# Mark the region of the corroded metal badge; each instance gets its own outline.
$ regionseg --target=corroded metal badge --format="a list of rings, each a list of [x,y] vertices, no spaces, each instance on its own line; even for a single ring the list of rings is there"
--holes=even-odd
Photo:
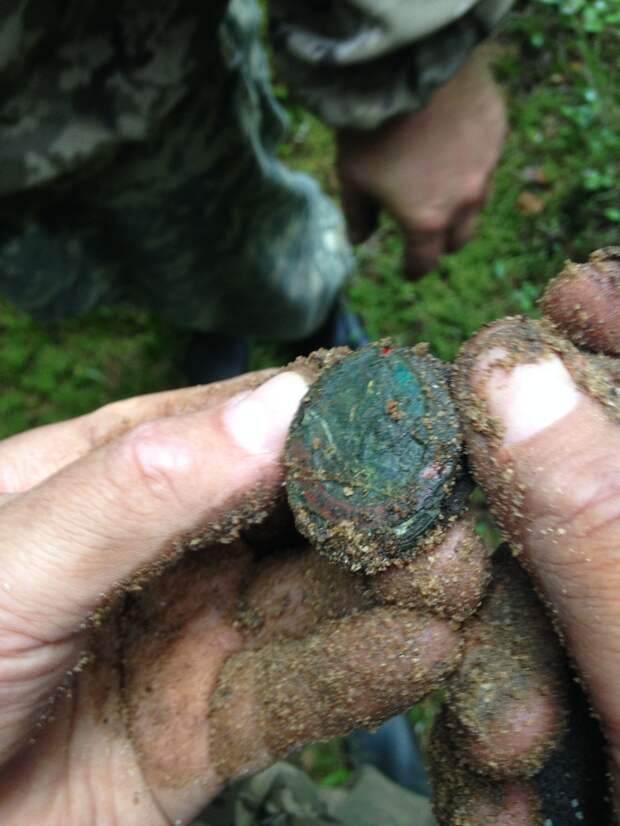
[[[449,367],[418,348],[393,347],[381,341],[352,354],[325,370],[312,386],[293,423],[286,448],[288,498],[298,528],[317,549],[351,569],[373,572],[414,556],[422,540],[464,509],[469,487],[463,464],[462,440],[458,417],[448,386]]]

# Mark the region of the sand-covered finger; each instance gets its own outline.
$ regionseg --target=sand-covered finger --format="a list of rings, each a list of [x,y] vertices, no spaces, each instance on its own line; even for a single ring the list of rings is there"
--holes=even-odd
[[[458,672],[451,681],[446,700],[446,719],[453,732],[458,751],[471,768],[486,775],[505,778],[531,775],[538,771],[566,731],[567,686],[571,680],[560,645],[527,576],[511,557],[507,549],[502,549],[494,560],[494,578],[478,616],[465,628],[465,655]]]
[[[620,247],[610,247],[595,251],[586,264],[568,262],[561,274],[548,285],[541,303],[545,314],[576,344],[587,348],[593,351],[616,355],[620,354]]]
[[[254,771],[304,744],[343,734],[357,727],[369,728],[406,709],[435,687],[457,666],[460,655],[459,637],[448,623],[418,616],[414,612],[392,609],[376,609],[341,621],[328,621],[307,639],[273,642],[261,649],[243,652],[232,656],[221,671],[208,718],[209,736],[219,775],[224,780]]]
[[[423,551],[418,557],[402,566],[391,568],[372,577],[371,582],[377,602],[426,611],[461,622],[475,612],[481,601],[489,581],[491,566],[488,552],[469,519],[462,519],[451,526],[438,544]]]
[[[331,562],[310,547],[292,549],[268,556],[259,562],[251,580],[247,583],[238,600],[237,625],[244,635],[247,647],[259,648],[276,639],[299,639],[309,634],[324,620],[341,618],[372,606],[372,594],[363,575],[350,572]]]

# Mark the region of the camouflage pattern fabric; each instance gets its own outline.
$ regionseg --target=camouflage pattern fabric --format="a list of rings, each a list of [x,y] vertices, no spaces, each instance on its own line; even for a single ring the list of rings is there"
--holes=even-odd
[[[308,107],[333,126],[369,129],[380,125],[386,118],[423,107],[436,89],[450,79],[465,61],[474,47],[491,33],[513,4],[514,0],[366,0],[306,0],[271,0],[272,33],[282,74]]]
[[[311,178],[288,170],[273,155],[286,123],[271,91],[268,69],[260,38],[261,20],[255,0],[105,0],[0,0],[0,293],[40,319],[50,321],[83,313],[98,305],[126,301],[155,308],[181,327],[295,340],[318,328],[352,267],[352,258],[339,212]],[[330,122],[369,125],[403,108],[416,108],[455,69],[508,3],[504,1],[437,0],[432,5],[418,0],[273,0],[275,42],[287,81]],[[440,7],[441,13],[428,14],[430,5]],[[410,61],[423,69],[417,78]],[[403,71],[410,83],[404,90]]]
[[[318,787],[301,771],[288,763],[278,763],[266,771],[232,785],[214,801],[193,826],[436,826],[429,801],[394,784],[371,766],[364,767],[347,789],[331,789]]]
[[[191,0],[78,4],[45,0],[22,0],[4,20],[0,43],[13,42],[0,53],[0,67],[7,64],[6,52],[28,56],[1,78],[15,84],[0,113],[0,292],[45,321],[80,314],[99,304],[124,300],[153,306],[177,324],[199,329],[285,337],[306,336],[322,322],[352,263],[339,212],[310,178],[288,171],[273,156],[284,122],[270,92],[267,66],[259,36],[260,17],[253,1],[233,0],[223,18],[224,3],[196,3]]]

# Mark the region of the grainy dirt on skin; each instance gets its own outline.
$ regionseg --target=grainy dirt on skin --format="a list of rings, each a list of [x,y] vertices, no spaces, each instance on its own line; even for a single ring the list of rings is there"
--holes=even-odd
[[[467,762],[469,769],[497,778],[528,777],[539,771],[566,733],[567,686],[571,679],[565,660],[542,604],[535,595],[529,578],[511,557],[506,545],[495,555],[492,582],[481,609],[474,621],[465,628],[466,655],[458,674],[453,678],[446,696],[446,723],[452,731],[461,758]],[[529,734],[527,751],[519,753],[514,748],[515,737],[525,734],[522,722],[514,729],[513,716],[522,704],[527,712],[540,705],[546,712],[541,719],[535,712],[535,729]]]
[[[372,728],[387,718],[402,711],[437,686],[458,664],[460,649],[457,638],[447,625],[441,625],[410,612],[391,609],[376,609],[370,612],[322,624],[316,633],[305,639],[274,642],[257,651],[246,651],[230,658],[221,672],[209,715],[212,748],[217,757],[218,774],[223,779],[251,770],[258,761],[283,757],[301,744],[344,734],[355,727]],[[377,681],[377,669],[382,673]]]
[[[612,422],[620,422],[619,396],[620,364],[609,356],[579,351],[564,335],[569,334],[576,343],[614,351],[615,344],[602,334],[600,307],[593,314],[587,300],[592,296],[585,293],[582,306],[557,305],[554,317],[558,327],[548,321],[535,322],[524,318],[507,319],[482,331],[463,347],[455,368],[454,388],[472,460],[474,476],[484,481],[485,487],[494,491],[494,514],[514,552],[518,552],[525,489],[515,484],[513,467],[496,459],[503,435],[499,423],[489,416],[481,397],[486,377],[477,368],[479,356],[493,348],[501,348],[508,354],[500,366],[508,370],[520,363],[531,363],[554,354],[561,359],[581,391],[598,401]],[[571,717],[560,746],[556,747],[533,778],[533,787],[540,804],[543,818],[558,824],[607,824],[609,820],[604,767],[604,749],[598,725],[588,716],[587,703],[582,699],[583,712],[575,712],[575,702],[571,700]],[[613,300],[618,302],[620,276],[619,249],[594,254],[588,265],[570,265],[547,293],[543,304],[547,310],[570,281],[574,290],[603,281],[606,291],[613,291]],[[494,692],[501,686],[501,675],[493,674],[493,669],[501,666],[500,657],[490,657],[491,677],[488,681]],[[470,697],[463,697],[463,716],[475,714],[476,708]],[[551,606],[547,604],[551,624],[560,640],[562,635]],[[571,671],[561,682],[564,692],[573,685],[574,676]],[[472,719],[471,729],[479,733],[484,730],[483,720]],[[459,733],[454,742],[464,743],[462,727],[452,725]],[[522,627],[529,634],[535,626],[526,621]],[[445,823],[451,826],[459,821],[446,816]],[[586,754],[593,755],[589,763],[582,758]],[[536,652],[536,644],[531,644],[529,651]],[[535,591],[539,591],[535,584],[529,584]],[[450,722],[450,711],[445,718]]]
[[[247,648],[257,648],[277,639],[300,639],[312,632],[322,621],[341,618],[374,606],[372,590],[365,577],[345,570],[331,563],[306,545],[271,555],[260,561],[239,597],[236,624],[245,635]]]
[[[493,361],[487,372],[500,367],[508,372],[517,365],[533,363],[553,355],[560,358],[581,390],[598,401],[612,421],[620,423],[620,399],[613,371],[609,367],[609,361],[599,356],[583,353],[558,333],[557,328],[545,320],[536,321],[523,317],[512,317],[482,330],[461,349],[454,367],[453,393],[462,421],[474,477],[484,481],[484,486],[494,491],[494,503],[491,510],[506,538],[511,541],[514,553],[520,552],[518,524],[522,521],[523,494],[514,483],[514,471],[509,462],[497,460],[497,454],[503,438],[503,431],[500,422],[489,414],[482,396],[486,378],[478,366],[479,358],[494,347],[505,351],[505,358]]]
[[[439,826],[482,826],[486,823],[495,823],[504,811],[508,798],[508,784],[485,778],[469,770],[465,764],[455,759],[456,745],[451,731],[441,716],[434,728],[429,751],[431,784],[433,789],[433,811]],[[518,819],[519,826],[539,826],[543,823],[539,800],[533,788],[526,783],[520,783],[517,787],[529,817]]]
[[[541,301],[544,313],[576,344],[594,351],[618,355],[620,351],[620,325],[616,322],[620,314],[620,247],[609,247],[593,252],[586,264],[576,264],[569,261],[562,272],[549,284]]]
[[[490,579],[490,562],[489,555],[472,522],[464,519],[449,528],[438,544],[430,545],[411,562],[402,563],[372,577],[375,592],[379,600],[387,604],[415,608],[461,622],[473,614],[479,606]]]
[[[125,607],[116,624],[118,647],[116,667],[120,680],[119,696],[126,732],[146,774],[159,785],[171,788],[183,788],[199,778],[206,769],[202,755],[206,735],[204,728],[209,699],[220,668],[233,651],[238,650],[242,642],[235,630],[235,598],[245,578],[250,575],[253,558],[251,550],[241,542],[224,546],[209,547],[203,554],[187,554],[141,592],[128,596]]]
[[[551,823],[555,826],[612,826],[605,762],[606,756],[602,735],[554,637],[550,623],[525,574],[510,557],[505,547],[494,560],[494,580],[479,615],[465,630],[465,656],[447,691],[446,703],[433,733],[430,751],[433,804],[439,826],[474,826],[495,820],[511,802],[531,812],[525,824]],[[535,696],[538,691],[544,699],[552,697],[561,714],[550,728],[524,759],[507,759],[491,765],[478,759],[480,741],[488,740],[495,748],[502,737],[508,748],[522,730],[513,731],[510,710],[521,702],[531,709]]]

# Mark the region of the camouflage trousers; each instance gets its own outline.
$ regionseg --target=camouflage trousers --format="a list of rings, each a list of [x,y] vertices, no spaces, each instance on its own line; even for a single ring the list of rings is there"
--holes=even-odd
[[[429,801],[394,784],[372,767],[366,766],[359,773],[350,787],[346,789],[319,788],[300,770],[287,763],[279,763],[256,776],[232,785],[194,822],[193,826],[436,826]]]
[[[190,13],[195,4],[187,3],[186,28],[199,25],[204,58],[191,55],[192,72],[177,82],[189,84],[164,120],[139,140],[117,142],[93,166],[49,187],[34,187],[0,199],[0,294],[43,321],[53,321],[84,313],[98,306],[125,302],[154,309],[179,326],[198,330],[292,339],[308,335],[321,324],[353,264],[340,213],[310,177],[289,171],[276,159],[275,150],[284,130],[284,117],[272,94],[267,63],[260,37],[260,16],[254,0],[232,0],[219,25],[194,24]],[[89,138],[81,120],[73,124],[68,110],[56,146],[63,146],[61,139],[77,153]],[[98,106],[96,70],[85,82],[89,107]],[[142,128],[119,118],[125,132]],[[107,65],[116,58],[107,46]],[[41,153],[37,168],[50,160]],[[103,94],[99,106],[104,111],[106,102]],[[36,143],[37,132],[26,135]]]

